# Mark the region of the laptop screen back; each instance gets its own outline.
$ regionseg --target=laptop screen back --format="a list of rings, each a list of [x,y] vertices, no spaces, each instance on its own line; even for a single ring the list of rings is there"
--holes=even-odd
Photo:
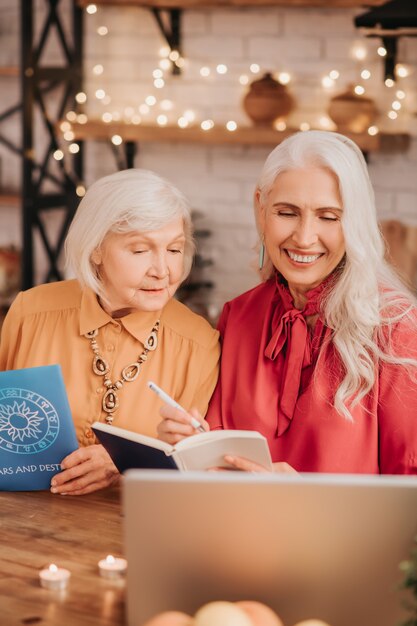
[[[213,600],[257,600],[265,603],[277,612],[286,626],[292,626],[298,621],[311,618],[322,619],[332,626],[394,626],[404,615],[402,608],[403,595],[398,588],[402,577],[399,567],[400,561],[409,557],[417,527],[417,481],[413,478],[318,475],[286,475],[230,473],[191,473],[131,470],[125,476],[124,495],[126,552],[128,560],[128,626],[139,626],[155,614],[167,610],[177,610],[192,614],[202,605]]]

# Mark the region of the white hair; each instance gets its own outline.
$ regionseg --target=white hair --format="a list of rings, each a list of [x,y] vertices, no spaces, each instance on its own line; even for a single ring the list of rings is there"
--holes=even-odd
[[[417,303],[413,295],[401,282],[384,258],[385,247],[378,225],[373,191],[364,157],[355,143],[343,135],[332,132],[315,130],[297,133],[284,141],[273,150],[266,160],[257,185],[261,203],[265,201],[278,175],[282,172],[312,166],[325,167],[337,176],[343,207],[342,224],[346,253],[335,273],[335,279],[327,289],[321,306],[325,324],[332,330],[332,341],[340,357],[344,372],[344,376],[335,394],[334,407],[348,419],[352,420],[351,410],[372,388],[375,381],[376,366],[379,360],[402,365],[409,368],[417,366],[417,361],[393,353],[390,337],[393,324],[405,317],[416,330],[416,317],[412,315]],[[264,279],[271,278],[276,270],[267,256],[261,273]],[[262,236],[257,215],[258,233]]]
[[[93,252],[99,248],[109,233],[125,233],[137,230],[144,232],[161,228],[179,217],[183,218],[185,239],[183,280],[187,277],[191,269],[194,251],[193,231],[190,207],[186,198],[176,187],[153,172],[142,169],[127,169],[99,179],[90,187],[80,203],[69,229],[65,244],[67,264],[71,267],[80,283],[91,288],[95,293],[105,298],[102,282],[98,275],[96,266],[92,259]]]

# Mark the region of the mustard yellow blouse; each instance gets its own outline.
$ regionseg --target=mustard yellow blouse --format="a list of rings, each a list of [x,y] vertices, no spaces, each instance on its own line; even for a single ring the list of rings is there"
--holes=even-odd
[[[90,427],[95,420],[105,421],[101,403],[105,390],[102,377],[95,374],[92,369],[93,355],[90,342],[83,334],[99,328],[97,340],[101,356],[110,364],[109,376],[113,382],[120,378],[123,368],[135,361],[144,349],[144,343],[157,319],[160,319],[157,349],[149,354],[136,380],[125,384],[118,393],[120,404],[114,418],[114,425],[153,437],[157,436],[156,426],[160,420],[159,411],[162,402],[147,386],[147,381],[151,379],[186,408],[197,407],[204,416],[218,376],[219,347],[218,333],[202,318],[177,301],[171,299],[161,312],[135,312],[118,319],[112,319],[101,307],[94,292],[82,288],[76,279],[57,283],[41,285],[19,294],[12,305],[3,324],[0,345],[0,370],[17,369],[59,363],[61,366],[80,446],[96,443]]]

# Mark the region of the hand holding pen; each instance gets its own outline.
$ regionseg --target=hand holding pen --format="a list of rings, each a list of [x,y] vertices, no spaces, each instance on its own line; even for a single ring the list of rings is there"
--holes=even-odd
[[[195,409],[190,414],[178,403],[152,381],[148,381],[149,388],[157,394],[168,406],[161,409],[161,414],[164,419],[158,426],[158,433],[160,438],[165,441],[172,444],[178,443],[182,438],[196,433],[195,431],[202,433],[208,431],[208,426],[204,428],[201,417]],[[180,416],[168,408],[169,407],[181,411]],[[190,426],[192,427],[194,432],[190,432]]]

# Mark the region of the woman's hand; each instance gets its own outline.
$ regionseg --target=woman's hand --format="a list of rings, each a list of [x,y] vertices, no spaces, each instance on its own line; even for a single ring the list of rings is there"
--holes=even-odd
[[[267,472],[271,471],[259,464],[242,457],[236,457],[228,455],[225,457],[225,461],[231,465],[233,469],[250,472],[257,473]],[[273,473],[298,473],[295,469],[286,462],[274,462],[273,465]]]
[[[102,445],[93,445],[87,447],[81,448],[75,451],[63,459],[61,463],[61,467],[62,471],[54,476],[51,482],[51,492],[63,495],[84,495],[109,486],[118,481],[120,475],[109,455]]]
[[[201,424],[205,431],[209,431],[210,429],[208,424],[200,414],[197,409],[192,409],[189,413],[173,407],[164,403],[160,410],[160,414],[164,419],[157,425],[158,438],[167,443],[174,445],[186,437],[197,434],[198,430],[192,425],[192,420],[195,419]]]

